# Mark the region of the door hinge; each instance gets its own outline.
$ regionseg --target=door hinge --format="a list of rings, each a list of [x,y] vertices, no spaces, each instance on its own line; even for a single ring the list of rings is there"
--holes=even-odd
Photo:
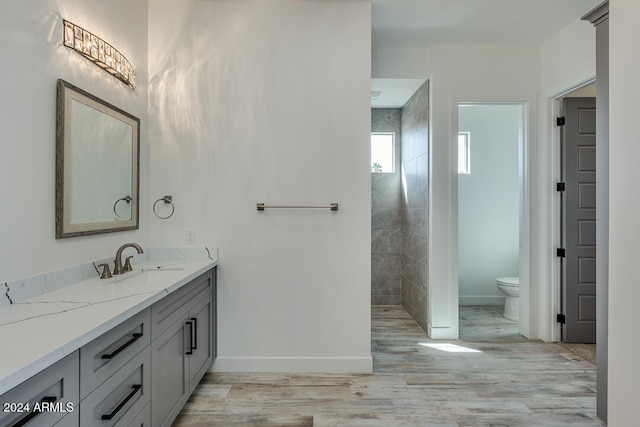
[[[556,256],[564,258],[566,254],[566,252],[565,248],[557,248],[556,252]]]
[[[564,182],[558,182],[556,185],[556,191],[561,192],[565,191],[566,186]]]
[[[564,126],[565,124],[565,118],[564,116],[562,117],[558,117],[556,120],[556,125],[559,126]]]
[[[566,318],[564,314],[557,314],[557,315],[556,319],[557,323],[565,324],[566,322]]]

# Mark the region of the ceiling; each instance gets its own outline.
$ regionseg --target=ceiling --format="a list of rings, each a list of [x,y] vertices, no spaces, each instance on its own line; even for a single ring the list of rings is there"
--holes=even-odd
[[[372,41],[374,47],[422,47],[434,43],[487,43],[492,44],[517,43],[540,43],[589,11],[604,0],[372,0]]]
[[[411,47],[426,47],[435,43],[520,44],[539,44],[591,10],[604,0],[372,0],[372,42],[374,50],[380,48]],[[400,106],[415,92],[406,93],[412,85],[397,81],[398,88],[394,89],[392,78],[379,82],[374,78],[372,90],[381,90],[383,94],[376,100],[372,100],[372,107],[391,107],[403,102]],[[384,98],[388,95],[393,95],[388,101]]]
[[[409,99],[424,83],[426,79],[372,79],[371,108],[400,108],[404,106]]]

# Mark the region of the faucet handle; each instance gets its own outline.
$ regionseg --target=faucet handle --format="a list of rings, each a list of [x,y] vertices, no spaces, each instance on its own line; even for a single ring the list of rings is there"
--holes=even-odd
[[[103,269],[102,273],[100,277],[102,279],[107,279],[112,277],[112,272],[111,274],[110,268],[108,263],[104,263],[99,265],[101,267],[103,267]]]
[[[126,256],[125,263],[123,269],[125,272],[132,271],[132,267],[130,261],[133,257],[134,256],[128,256],[127,258]]]

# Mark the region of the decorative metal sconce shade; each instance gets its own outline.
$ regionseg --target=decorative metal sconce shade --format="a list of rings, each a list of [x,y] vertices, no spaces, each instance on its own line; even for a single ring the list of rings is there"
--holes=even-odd
[[[103,69],[122,81],[134,89],[136,88],[135,72],[129,61],[117,50],[102,39],[90,32],[66,20],[63,20],[63,44],[67,47],[81,54]]]

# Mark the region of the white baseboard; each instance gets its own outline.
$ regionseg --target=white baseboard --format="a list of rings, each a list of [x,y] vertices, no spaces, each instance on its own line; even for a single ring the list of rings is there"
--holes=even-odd
[[[459,305],[463,306],[474,305],[504,305],[505,301],[505,296],[459,296]]]
[[[217,357],[209,372],[268,372],[273,373],[277,372],[296,373],[372,373],[373,369],[373,358],[370,356],[366,357],[329,357],[325,358],[321,357]]]
[[[432,327],[431,325],[427,325],[427,333],[430,339],[436,339],[457,340],[458,338],[458,331],[451,327]]]

